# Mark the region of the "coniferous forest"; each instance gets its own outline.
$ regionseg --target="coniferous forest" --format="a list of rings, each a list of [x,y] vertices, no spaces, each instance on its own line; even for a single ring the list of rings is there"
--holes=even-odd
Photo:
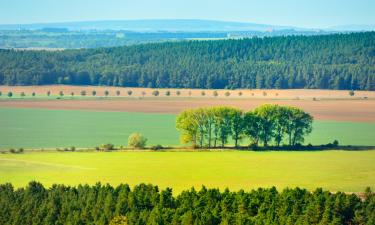
[[[312,192],[300,188],[288,189],[279,192],[274,188],[232,192],[228,190],[208,189],[203,187],[199,190],[191,189],[174,196],[171,189],[159,190],[157,186],[142,184],[135,186],[132,190],[127,184],[122,184],[116,187],[98,184],[93,186],[81,185],[74,187],[59,185],[54,185],[48,189],[36,182],[30,182],[28,186],[17,190],[10,184],[0,185],[0,224],[92,224],[103,225],[108,224],[115,225],[138,224],[178,224],[187,225],[194,224],[198,225],[239,224],[243,225],[252,224],[375,224],[375,195],[368,188],[362,199],[353,194],[333,193],[319,189]]]
[[[109,48],[49,51],[0,50],[0,84],[7,85],[38,85],[53,84],[98,85],[163,88],[273,88],[283,89],[292,88],[341,89],[366,90],[375,90],[375,32],[365,32],[363,33],[338,34],[315,36],[295,36],[221,40],[199,41],[168,42]]]

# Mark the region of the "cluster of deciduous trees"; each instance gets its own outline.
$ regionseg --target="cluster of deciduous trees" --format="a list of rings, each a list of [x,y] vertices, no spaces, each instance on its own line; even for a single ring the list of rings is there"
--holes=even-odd
[[[227,88],[231,89],[240,88],[304,88],[370,90],[375,90],[375,32],[341,34],[314,36],[296,36],[265,38],[256,38],[236,40],[193,41],[147,44],[124,47],[55,51],[32,51],[0,50],[0,84],[13,85],[70,84],[81,85],[99,85],[160,88],[213,88],[218,89]]]
[[[214,148],[219,146],[224,147],[230,138],[234,141],[234,146],[237,148],[241,139],[246,138],[251,140],[251,144],[258,146],[259,142],[266,146],[272,141],[279,147],[284,141],[290,146],[294,146],[298,144],[303,143],[305,135],[309,134],[312,130],[313,117],[299,108],[294,107],[265,104],[256,108],[252,111],[246,112],[236,108],[223,106],[219,106],[206,108],[201,108],[185,110],[178,115],[176,122],[176,127],[181,133],[181,141],[184,143],[192,143],[195,148],[196,146],[203,147]]]
[[[116,187],[98,184],[93,186],[83,185],[72,187],[61,185],[54,185],[48,189],[44,188],[40,183],[32,182],[25,188],[15,190],[11,184],[0,185],[0,224],[4,225],[17,224],[76,224],[119,225],[130,224],[143,225],[150,224],[169,225],[182,225],[257,224],[371,224],[375,224],[375,196],[368,188],[362,200],[354,194],[333,193],[319,189],[312,192],[300,188],[288,189],[278,192],[275,188],[254,190],[249,192],[242,191],[232,192],[228,190],[221,192],[217,189],[207,189],[203,187],[198,191],[191,189],[174,196],[170,188],[160,191],[157,186],[141,184],[136,186],[132,189],[126,184],[122,184]]]

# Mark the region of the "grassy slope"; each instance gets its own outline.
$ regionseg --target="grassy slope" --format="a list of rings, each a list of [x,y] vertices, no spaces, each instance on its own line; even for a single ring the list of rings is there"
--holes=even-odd
[[[22,154],[0,154],[0,183],[11,182],[17,187],[26,185],[30,180],[37,180],[47,185],[54,183],[62,183],[72,185],[83,183],[93,184],[98,181],[115,185],[122,182],[133,185],[142,182],[157,184],[163,188],[169,186],[178,192],[193,186],[199,187],[203,184],[210,187],[218,187],[222,189],[228,187],[232,190],[244,189],[248,190],[253,188],[275,186],[280,188],[300,186],[312,190],[318,187],[334,191],[363,192],[366,186],[375,187],[375,151],[334,151],[312,152],[251,152],[231,151],[229,152],[125,152],[103,153],[92,152],[82,153],[37,152]]]
[[[21,147],[31,148],[66,147],[74,146],[79,147],[94,147],[104,143],[113,143],[117,145],[126,145],[129,134],[136,131],[144,134],[149,140],[148,145],[161,144],[165,146],[175,146],[180,145],[179,140],[179,135],[175,128],[175,115],[169,114],[159,114],[115,112],[76,111],[62,110],[29,109],[0,108],[0,148]],[[323,144],[331,142],[335,139],[339,140],[340,144],[363,145],[370,145],[375,146],[375,139],[372,137],[375,132],[375,123],[369,123],[342,122],[320,121],[314,121],[314,132],[307,138],[306,143],[319,144]]]

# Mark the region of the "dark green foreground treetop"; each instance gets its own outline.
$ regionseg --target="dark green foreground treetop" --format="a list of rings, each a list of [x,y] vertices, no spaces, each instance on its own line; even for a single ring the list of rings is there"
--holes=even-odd
[[[198,191],[194,189],[184,191],[177,195],[173,195],[172,189],[159,190],[157,186],[143,184],[137,185],[132,189],[126,184],[121,184],[116,187],[98,184],[93,186],[81,185],[74,187],[62,185],[54,185],[47,189],[37,182],[31,182],[26,188],[15,189],[11,184],[0,184],[0,225],[17,224],[59,224],[132,225],[149,225],[153,224],[166,225],[218,225],[289,224],[344,224],[373,225],[375,221],[375,196],[370,189],[366,190],[362,200],[354,194],[334,193],[317,189],[313,192],[298,188],[284,190],[279,192],[274,188],[232,192],[227,189],[223,191],[203,187]]]
[[[146,44],[124,47],[55,51],[38,51],[0,50],[0,84],[13,85],[71,84],[78,85],[98,85],[167,88],[277,88],[281,89],[292,88],[344,89],[361,90],[375,90],[375,32],[362,32],[364,33],[341,34],[314,36],[295,36],[264,38],[256,38],[236,40],[194,41],[173,42]]]

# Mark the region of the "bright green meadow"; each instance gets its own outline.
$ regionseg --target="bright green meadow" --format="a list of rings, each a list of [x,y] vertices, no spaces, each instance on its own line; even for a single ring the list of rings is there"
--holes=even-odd
[[[117,146],[126,145],[128,136],[133,132],[140,132],[148,138],[148,145],[153,145],[160,144],[164,146],[180,146],[179,138],[179,134],[175,127],[175,121],[176,115],[172,114],[139,113],[121,112],[108,112],[65,110],[31,109],[5,108],[0,108],[0,149],[16,148],[20,147],[27,148],[60,148],[73,146],[78,147],[94,147],[106,143],[112,143]],[[313,133],[309,135],[304,143],[321,144],[325,144],[331,142],[336,139],[343,145],[362,145],[375,146],[375,123],[344,122],[324,121],[315,121]],[[249,143],[244,141],[242,144],[246,145]]]
[[[222,190],[227,187],[233,190],[243,189],[248,190],[259,187],[266,187],[275,186],[281,189],[287,187],[303,187],[312,190],[319,187],[332,191],[363,192],[367,186],[375,189],[375,151],[325,151],[303,152],[263,152],[241,151],[216,151],[212,152],[28,152],[24,154],[0,154],[0,183],[10,182],[17,187],[25,186],[30,180],[37,180],[48,186],[54,183],[61,183],[71,185],[86,184],[94,184],[98,181],[115,185],[126,183],[133,185],[143,182],[158,185],[162,188],[172,187],[176,193],[193,186],[199,189],[202,184],[209,187],[217,187]]]

